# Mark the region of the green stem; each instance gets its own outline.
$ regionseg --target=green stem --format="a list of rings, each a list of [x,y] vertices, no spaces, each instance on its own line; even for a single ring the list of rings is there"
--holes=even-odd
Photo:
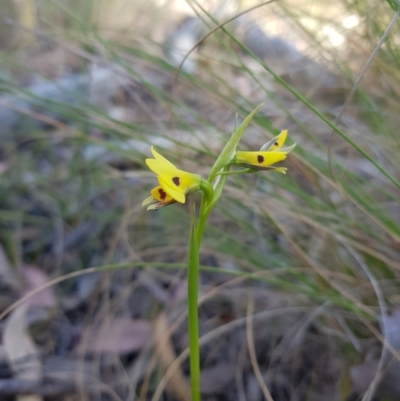
[[[192,401],[200,401],[200,363],[199,340],[198,306],[198,292],[199,270],[199,251],[196,232],[195,221],[195,217],[193,214],[193,219],[189,251],[188,286],[188,327],[189,339],[190,361],[190,370]]]
[[[196,226],[196,220],[195,213],[193,213],[192,220],[191,236],[189,246],[188,277],[188,328],[189,340],[190,362],[191,394],[192,394],[191,401],[200,401],[200,360],[199,337],[198,301],[199,273],[199,248],[205,223],[204,212],[207,201],[207,195],[204,193],[202,197],[198,221]]]
[[[221,195],[227,176],[219,177],[219,181],[216,187],[216,193],[211,184],[215,176],[210,175],[208,180],[202,180],[200,186],[201,190],[203,191],[197,225],[195,214],[193,212],[191,234],[189,248],[188,275],[188,324],[189,340],[190,362],[190,369],[192,401],[200,401],[200,359],[199,336],[198,299],[199,275],[199,252],[207,219],[210,213],[215,206]],[[230,166],[223,166],[224,171],[228,171]],[[217,171],[214,164],[213,170]]]
[[[211,211],[207,206],[207,202],[205,198],[203,197],[202,197],[199,216],[197,224],[197,230],[196,235],[198,250],[200,249],[201,244],[204,230],[205,226],[208,216]]]
[[[198,301],[199,273],[199,251],[207,218],[211,210],[206,210],[208,199],[206,194],[203,194],[201,202],[199,215],[196,228],[194,213],[193,218],[189,250],[188,283],[188,325],[189,339],[190,361],[190,369],[191,385],[192,401],[200,401],[200,360],[199,337]]]

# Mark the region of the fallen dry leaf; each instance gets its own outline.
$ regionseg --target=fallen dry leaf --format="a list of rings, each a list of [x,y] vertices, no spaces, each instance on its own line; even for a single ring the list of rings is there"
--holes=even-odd
[[[30,335],[27,317],[28,304],[24,303],[13,311],[6,322],[3,334],[3,342],[6,353],[15,377],[19,379],[39,382],[42,378],[42,367],[37,348]],[[42,401],[42,397],[35,395],[19,395],[17,398],[18,401]]]
[[[161,313],[155,321],[154,331],[155,341],[161,367],[166,372],[176,359],[177,357],[171,342],[170,336],[168,335],[169,329],[167,318],[165,313]],[[175,395],[178,400],[185,401],[190,401],[191,397],[191,392],[189,384],[180,367],[174,373],[170,378],[168,382],[168,389]]]
[[[104,320],[105,323],[101,326],[98,325],[88,326],[86,335],[82,337],[81,341],[78,343],[77,348],[88,353],[113,353],[124,354],[140,350],[145,346],[150,334],[150,326],[149,322],[145,320],[125,318],[113,318],[109,317]]]
[[[27,284],[23,291],[21,295],[24,296],[28,294],[31,291],[45,284],[49,281],[48,277],[43,271],[36,267],[27,265],[25,265],[20,268],[20,272]],[[54,289],[52,286],[42,290],[36,294],[29,298],[28,303],[31,305],[47,307],[54,307],[56,304],[56,298],[54,293]]]

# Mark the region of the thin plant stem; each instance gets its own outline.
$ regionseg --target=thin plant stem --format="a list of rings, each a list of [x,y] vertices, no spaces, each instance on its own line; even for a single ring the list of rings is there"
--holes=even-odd
[[[200,206],[199,218],[197,224],[197,228],[196,233],[198,249],[200,249],[201,244],[204,230],[205,226],[208,216],[211,211],[212,208],[207,208],[206,206],[206,202],[205,197],[203,194]]]
[[[189,341],[190,363],[191,391],[192,397],[192,401],[200,401],[200,358],[199,335],[198,299],[199,277],[199,251],[207,218],[211,210],[207,208],[207,197],[203,194],[201,202],[198,220],[196,225],[195,215],[191,216],[193,217],[189,250],[188,277],[188,323]]]
[[[190,360],[190,369],[191,387],[192,401],[200,401],[200,360],[199,347],[198,308],[198,269],[195,268],[195,265],[191,265],[188,272],[188,326],[189,338]]]
[[[201,240],[202,230],[200,234],[200,238],[197,236],[200,225],[204,228],[204,218],[202,212],[204,209],[205,197],[204,194],[202,198],[197,228],[195,215],[193,212],[192,221],[191,236],[189,246],[188,277],[188,327],[189,341],[190,363],[191,393],[192,397],[191,398],[192,401],[200,401],[200,362],[199,339],[198,302],[199,274],[199,243]]]

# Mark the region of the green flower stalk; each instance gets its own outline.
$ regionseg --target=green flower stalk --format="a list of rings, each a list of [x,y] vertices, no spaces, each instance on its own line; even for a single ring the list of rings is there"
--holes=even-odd
[[[253,110],[249,115],[233,133],[211,169],[210,174],[207,180],[199,175],[180,170],[151,147],[154,159],[146,159],[146,164],[156,174],[159,184],[151,192],[151,196],[143,201],[143,206],[147,206],[147,210],[155,210],[176,203],[186,203],[187,196],[194,192],[201,190],[203,194],[197,219],[193,212],[191,233],[189,245],[188,270],[188,322],[190,361],[190,370],[192,397],[192,401],[200,401],[200,362],[198,322],[198,294],[199,272],[199,251],[206,222],[209,215],[221,197],[228,175],[237,174],[253,173],[259,170],[269,170],[286,174],[286,167],[275,167],[276,163],[284,161],[290,151],[294,150],[295,144],[287,147],[283,146],[287,137],[287,131],[285,130],[261,147],[260,151],[237,151],[236,149],[245,130],[257,111],[262,105]],[[229,171],[232,165],[244,167],[240,170]]]

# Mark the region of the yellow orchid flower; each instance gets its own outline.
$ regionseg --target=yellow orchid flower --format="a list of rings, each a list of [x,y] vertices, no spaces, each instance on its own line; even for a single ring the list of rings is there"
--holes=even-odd
[[[286,159],[288,153],[293,150],[296,145],[296,143],[288,147],[282,147],[287,137],[287,130],[282,130],[280,134],[265,144],[258,152],[252,151],[237,151],[232,164],[234,164],[254,170],[271,170],[285,174],[287,169],[283,167],[276,167],[271,165]]]
[[[199,175],[186,172],[177,168],[170,162],[156,151],[152,145],[151,149],[154,159],[146,159],[146,163],[151,170],[156,174],[159,182],[159,185],[151,191],[151,196],[143,201],[142,206],[150,205],[146,210],[154,210],[159,208],[176,202],[185,203],[187,195],[200,189],[204,191],[208,195],[212,197],[213,195],[212,186]]]

